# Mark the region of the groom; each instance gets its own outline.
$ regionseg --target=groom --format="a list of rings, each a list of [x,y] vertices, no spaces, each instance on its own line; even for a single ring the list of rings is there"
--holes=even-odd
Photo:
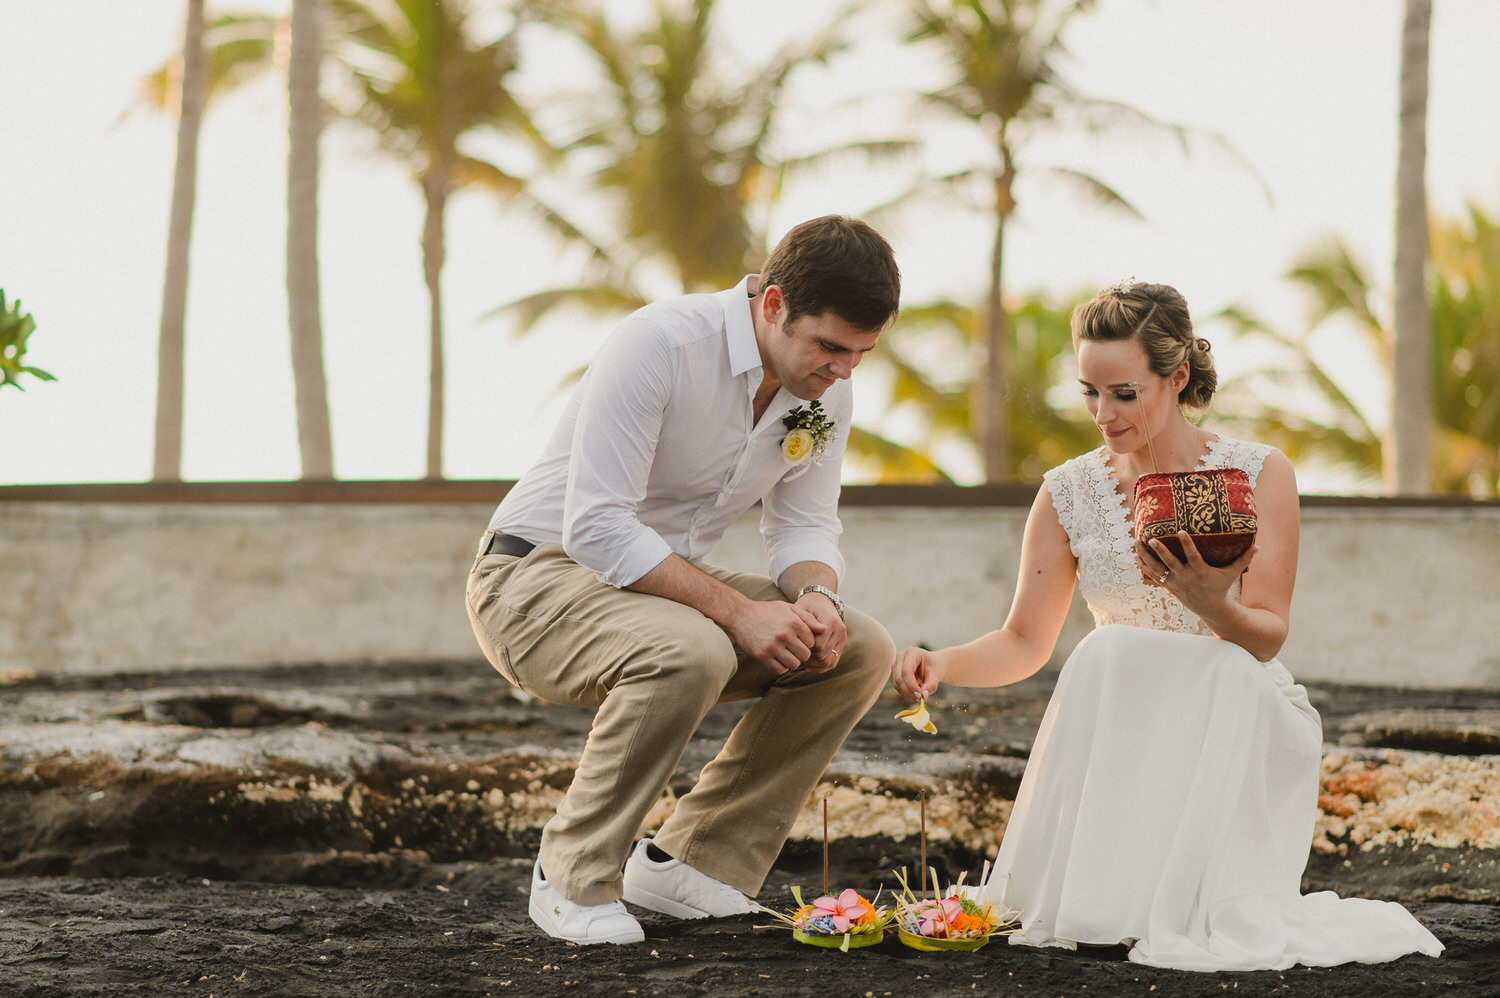
[[[886,683],[895,649],[882,625],[844,604],[837,592],[844,564],[838,549],[840,471],[852,414],[851,372],[898,313],[899,273],[889,244],[863,221],[828,215],[796,226],[777,246],[761,272],[720,293],[690,295],[644,307],[624,320],[604,342],[539,459],[500,503],[485,534],[467,584],[467,609],[482,651],[506,680],[546,700],[598,708],[572,783],[543,833],[530,896],[530,916],[547,934],[581,944],[640,942],[643,930],[621,901],[682,919],[753,913],[755,895],[825,766]],[[650,808],[658,801],[694,731],[714,703],[759,698],[654,837],[631,846]],[[701,561],[731,524],[758,501],[770,575],[727,572]]]

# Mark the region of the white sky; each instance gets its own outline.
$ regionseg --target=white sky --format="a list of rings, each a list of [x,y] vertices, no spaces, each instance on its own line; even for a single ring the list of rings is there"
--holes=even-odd
[[[1251,173],[1205,145],[1185,160],[1164,143],[1127,138],[1051,141],[1029,150],[1030,159],[1089,169],[1135,201],[1149,221],[1120,222],[1043,183],[1021,188],[1021,216],[1009,236],[1009,286],[1068,295],[1130,276],[1177,284],[1200,317],[1236,301],[1292,329],[1303,305],[1280,276],[1319,236],[1343,235],[1384,278],[1390,267],[1401,2],[1397,0],[1107,0],[1072,33],[1070,79],[1080,90],[1227,136],[1271,189],[1270,202]],[[175,133],[171,120],[137,111],[126,117],[139,78],[179,46],[183,0],[0,0],[0,285],[38,320],[27,360],[61,379],[0,392],[0,483],[145,480],[150,475],[156,344]],[[202,134],[188,320],[185,476],[191,480],[287,479],[298,475],[283,283],[284,94],[271,80],[212,107]],[[419,257],[420,198],[403,171],[372,155],[367,138],[334,127],[324,138],[321,232],[324,330],[338,476],[345,478],[417,478],[423,470],[427,320]],[[521,342],[485,313],[504,301],[573,276],[573,261],[534,226],[469,193],[451,203],[445,292],[449,332],[448,477],[515,477],[527,468],[561,407],[557,378],[586,360],[605,327],[587,322],[554,325]],[[1500,210],[1500,94],[1491,72],[1500,38],[1500,4],[1489,0],[1435,0],[1429,126],[1429,187],[1435,211],[1455,213],[1469,200]],[[986,215],[954,211],[913,213],[885,227],[905,273],[907,302],[942,294],[977,300],[985,279],[990,231]],[[832,93],[890,92],[909,79],[932,83],[932,69],[873,33],[833,70],[800,88],[790,121],[820,132],[891,118],[895,105],[877,100],[862,113],[819,114]],[[861,213],[887,191],[849,166],[792,187],[771,220],[774,237],[802,218],[831,211]],[[724,0],[738,52],[754,53],[806,23],[806,0]],[[864,391],[861,413],[878,418],[879,393]],[[1366,398],[1380,399],[1379,379],[1365,378]],[[280,9],[285,3],[254,0],[238,5]]]

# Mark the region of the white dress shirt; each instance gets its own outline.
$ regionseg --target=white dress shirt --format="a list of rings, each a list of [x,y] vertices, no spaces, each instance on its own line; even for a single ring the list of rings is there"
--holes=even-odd
[[[728,292],[690,295],[646,306],[625,319],[607,338],[573,395],[543,453],[499,505],[489,527],[537,543],[561,543],[570,557],[610,586],[627,587],[674,553],[695,564],[702,560],[733,521],[758,501],[764,501],[761,522],[773,580],[798,561],[820,561],[842,577],[844,562],[836,543],[842,528],[837,513],[842,461],[852,412],[852,391],[848,380],[838,380],[822,396],[822,408],[836,426],[819,463],[792,466],[782,457],[783,415],[805,402],[780,387],[757,425],[751,406],[763,375],[747,293],[752,275]]]

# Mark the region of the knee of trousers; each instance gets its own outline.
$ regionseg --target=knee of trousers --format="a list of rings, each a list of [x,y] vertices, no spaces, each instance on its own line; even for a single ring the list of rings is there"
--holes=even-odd
[[[857,610],[851,609],[846,611],[845,621],[848,637],[844,652],[841,656],[840,669],[847,665],[856,667],[866,678],[867,683],[878,692],[890,678],[890,672],[896,656],[896,651],[893,641],[885,627],[873,618]]]
[[[708,618],[700,618],[677,629],[671,640],[652,647],[642,647],[629,656],[621,679],[663,683],[667,696],[685,704],[694,701],[712,705],[734,677],[737,667],[736,651],[730,637]]]

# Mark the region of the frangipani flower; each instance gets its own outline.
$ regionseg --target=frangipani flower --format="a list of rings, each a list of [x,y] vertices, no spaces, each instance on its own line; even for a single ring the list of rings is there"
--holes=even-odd
[[[829,917],[833,925],[840,933],[848,932],[851,926],[874,916],[874,908],[854,888],[847,888],[836,898],[829,896],[819,897],[813,903],[812,918]]]
[[[896,716],[897,720],[901,720],[911,725],[916,729],[931,734],[936,734],[936,728],[930,717],[924,697],[918,701],[916,705],[900,712]]]

